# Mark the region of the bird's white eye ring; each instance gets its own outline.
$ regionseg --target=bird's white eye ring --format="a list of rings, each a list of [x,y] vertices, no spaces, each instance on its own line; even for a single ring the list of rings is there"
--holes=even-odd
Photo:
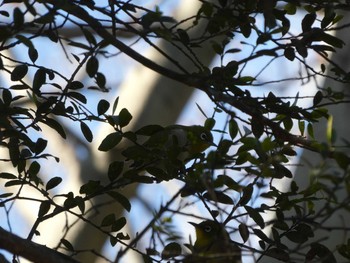
[[[212,228],[209,226],[205,226],[204,231],[208,233],[211,232]]]
[[[200,136],[201,139],[203,140],[207,140],[207,134],[205,133],[201,133]]]

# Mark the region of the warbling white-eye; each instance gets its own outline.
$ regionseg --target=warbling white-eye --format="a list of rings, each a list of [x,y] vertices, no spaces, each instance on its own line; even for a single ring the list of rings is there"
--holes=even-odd
[[[195,125],[191,126],[176,125],[168,126],[152,135],[143,145],[148,148],[161,148],[165,150],[171,148],[175,147],[181,150],[181,155],[177,156],[181,161],[186,161],[194,157],[205,150],[210,146],[213,145],[213,136],[209,130],[202,126]]]
[[[195,228],[196,234],[196,240],[192,248],[192,254],[187,256],[186,257],[183,262],[186,263],[229,263],[241,263],[241,250],[230,238],[228,233],[225,229],[223,225],[218,222],[211,220],[207,220],[198,224],[190,222]]]
[[[182,168],[186,162],[197,157],[211,145],[215,145],[213,142],[213,137],[210,131],[204,127],[195,125],[193,126],[172,125],[164,128],[160,128],[148,136],[151,136],[141,145],[136,145],[127,149],[122,154],[129,159],[134,161],[133,167],[137,169],[139,168],[148,170],[153,169],[159,169],[169,174],[175,173]],[[173,178],[170,174],[168,179]]]

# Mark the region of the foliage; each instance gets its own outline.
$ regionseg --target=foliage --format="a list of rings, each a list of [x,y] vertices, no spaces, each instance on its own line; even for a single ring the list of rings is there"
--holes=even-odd
[[[237,228],[242,242],[238,242],[245,256],[271,257],[283,262],[320,260],[324,262],[337,262],[331,250],[313,237],[333,213],[342,209],[348,209],[349,199],[339,200],[334,192],[342,190],[349,191],[348,168],[350,161],[344,150],[334,146],[335,135],[330,130],[326,144],[313,137],[313,125],[323,119],[331,120],[326,106],[346,102],[342,93],[329,88],[320,90],[310,98],[312,104],[305,107],[299,102],[308,97],[278,97],[273,90],[263,97],[253,95],[249,88],[279,81],[273,76],[264,84],[259,79],[261,72],[253,76],[244,74],[246,66],[265,58],[263,71],[268,70],[269,64],[278,60],[298,64],[304,73],[296,79],[302,82],[321,76],[343,82],[349,82],[348,72],[330,61],[329,55],[344,46],[344,42],[333,34],[343,16],[337,11],[350,7],[342,1],[311,1],[306,3],[298,1],[202,1],[199,11],[185,21],[177,21],[157,7],[151,10],[128,1],[8,1],[1,2],[0,13],[3,19],[0,29],[1,50],[0,63],[2,78],[9,78],[8,84],[1,87],[0,111],[0,132],[2,152],[0,178],[4,190],[0,197],[0,205],[9,216],[13,202],[23,199],[39,204],[36,221],[27,237],[28,242],[37,234],[40,224],[62,214],[69,214],[79,220],[86,221],[85,217],[93,208],[86,209],[98,196],[107,195],[127,212],[133,208],[131,202],[119,189],[131,184],[162,184],[170,180],[179,181],[182,186],[176,194],[154,212],[154,218],[135,236],[128,235],[123,228],[129,221],[110,212],[95,228],[108,237],[112,246],[121,246],[115,262],[131,250],[141,254],[146,262],[181,259],[184,253],[179,245],[183,243],[174,229],[172,217],[182,215],[188,218],[201,216],[184,211],[194,202],[204,206],[211,218],[221,219],[228,228]],[[108,77],[101,67],[103,61],[114,55],[112,47],[159,74],[204,91],[215,105],[212,116],[208,117],[204,126],[222,135],[216,146],[196,156],[188,163],[165,151],[150,151],[141,143],[161,128],[153,124],[136,131],[128,131],[128,125],[133,118],[127,109],[117,110],[118,98],[113,101],[100,100],[91,108],[87,94],[88,89],[96,93],[109,91]],[[50,157],[59,162],[59,158],[46,151],[50,141],[42,132],[47,126],[65,139],[71,136],[67,123],[78,129],[89,144],[96,136],[91,124],[96,123],[112,127],[113,131],[105,137],[98,147],[99,151],[108,152],[127,141],[132,153],[127,157],[143,163],[142,167],[128,165],[130,160],[115,160],[109,164],[106,180],[90,180],[81,185],[79,193],[54,191],[64,180],[56,176],[43,179],[43,165]],[[322,157],[318,173],[312,176],[310,185],[303,190],[293,181],[289,191],[282,191],[275,186],[276,181],[292,177],[291,163],[299,148],[309,150]],[[163,52],[164,57],[177,65],[176,70],[162,67],[136,51],[124,35],[128,33],[134,43],[143,42],[162,52],[156,41],[163,39],[176,48],[194,64],[198,71],[189,72],[172,57]],[[44,48],[38,41],[43,41],[52,49],[62,49],[74,68],[68,75],[54,63],[41,57]],[[207,68],[193,52],[205,43],[211,43],[212,50],[217,53],[221,64],[212,68]],[[73,257],[78,252],[64,234],[59,245],[52,250],[62,251]],[[78,40],[66,37],[64,29],[72,26],[84,37]],[[206,25],[204,32],[196,38],[191,38],[188,33],[204,21]],[[338,253],[349,259],[349,242],[338,245]],[[312,67],[307,59],[312,55],[322,58],[323,64]],[[17,59],[10,53],[25,49],[27,56],[26,60]],[[29,197],[25,191],[30,188],[42,194],[40,199]],[[276,219],[266,222],[262,216],[268,212],[276,212]],[[151,236],[147,249],[138,248],[137,243]],[[219,115],[227,119],[225,127],[217,127],[216,121]],[[300,31],[292,33],[291,24],[299,19]],[[149,159],[168,159],[164,167]],[[83,72],[91,81],[82,82],[77,76]],[[251,246],[249,242],[253,236],[258,239],[258,246]],[[25,254],[7,249],[19,257]],[[269,225],[271,236],[263,232]],[[286,244],[287,240],[294,242],[294,248]],[[180,205],[174,209],[175,200],[180,200]],[[243,39],[237,49],[237,39]],[[2,168],[11,163],[12,169]],[[327,163],[330,158],[336,162]]]

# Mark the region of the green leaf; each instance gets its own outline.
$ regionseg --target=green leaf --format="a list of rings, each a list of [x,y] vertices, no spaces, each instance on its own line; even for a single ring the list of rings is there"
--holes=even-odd
[[[313,139],[315,139],[314,136],[313,125],[310,123],[308,123],[307,128],[308,135]]]
[[[290,258],[289,253],[280,248],[271,248],[265,252],[265,254],[266,256],[274,258],[282,262],[290,262]]]
[[[305,128],[305,122],[301,120],[299,120],[298,123],[299,130],[301,134],[301,136],[304,136]]]
[[[123,195],[118,192],[114,191],[110,191],[109,193],[108,191],[108,195],[110,196],[123,206],[129,213],[131,209],[131,204],[127,198]]]
[[[59,185],[62,181],[62,178],[60,177],[54,177],[52,178],[47,182],[46,187],[46,191],[47,191],[54,188]]]
[[[296,13],[297,7],[295,3],[287,3],[284,7],[284,9],[287,13],[289,15],[294,15]]]
[[[17,7],[16,7],[13,12],[13,18],[14,24],[14,28],[18,29],[23,26],[24,22],[24,15],[21,10]]]
[[[204,127],[209,130],[212,130],[215,125],[216,122],[214,118],[207,118],[205,121]]]
[[[1,10],[0,11],[0,15],[7,17],[11,16],[10,15],[7,11]]]
[[[231,49],[227,49],[229,50],[225,51],[225,54],[230,53],[237,53],[242,51],[242,50],[237,48],[233,48]]]
[[[286,233],[286,237],[291,241],[295,243],[300,243],[300,244],[304,243],[309,239],[301,233],[297,231],[291,231]]]
[[[249,230],[246,224],[242,223],[240,223],[239,226],[239,232],[244,242],[245,243],[249,238]]]
[[[106,77],[104,76],[105,75],[99,72],[97,72],[95,76],[95,80],[99,88],[100,87],[102,89],[107,89],[106,86]]]
[[[117,145],[118,145],[121,140],[122,140],[122,136],[120,132],[115,132],[105,136],[107,137],[103,140],[98,148],[99,151],[108,151],[112,149]]]
[[[132,118],[132,116],[128,110],[124,108],[120,111],[119,116],[119,125],[122,127],[124,127],[128,125]]]
[[[264,126],[260,118],[258,118],[254,116],[252,116],[251,121],[251,125],[252,131],[254,135],[257,139],[261,137],[264,131]]]
[[[151,166],[146,168],[147,173],[148,173],[156,178],[157,178],[158,181],[167,180],[172,179],[171,175],[163,170],[163,169],[157,167],[153,167]]]
[[[336,17],[336,13],[335,13],[333,8],[329,7],[331,8],[325,8],[325,13],[324,17],[321,22],[321,28],[324,29],[333,22],[334,18]]]
[[[40,206],[39,208],[38,215],[39,218],[43,217],[46,213],[47,214],[50,209],[51,204],[50,203],[49,201],[43,201]]]
[[[253,233],[263,241],[269,244],[273,243],[273,240],[268,237],[262,230],[253,228],[252,231],[253,229]]]
[[[87,41],[91,44],[95,45],[97,44],[96,40],[94,36],[89,30],[83,29],[82,31]]]
[[[0,199],[4,199],[13,195],[13,193],[2,193],[4,194],[0,194]]]
[[[102,219],[100,226],[103,227],[110,226],[115,222],[116,218],[115,219],[115,214],[111,213],[112,214],[109,214]]]
[[[28,70],[28,66],[26,65],[18,65],[20,66],[16,66],[11,73],[11,80],[14,81],[18,81],[20,80],[27,74]]]
[[[350,239],[348,239],[346,243],[342,244],[337,246],[337,250],[339,254],[343,256],[345,258],[349,260],[350,258]]]
[[[84,199],[80,196],[76,196],[75,199],[77,205],[82,214],[84,214],[85,210],[85,203]]]
[[[37,155],[43,152],[46,148],[48,142],[46,142],[48,141],[41,138],[38,138],[38,139],[35,144],[34,149],[34,153]]]
[[[5,179],[17,179],[17,177],[13,174],[5,172],[1,172],[0,174],[0,178]]]
[[[12,94],[10,90],[8,89],[3,89],[2,92],[2,99],[5,104],[6,105],[10,105],[13,100]]]
[[[343,152],[336,151],[333,155],[334,155],[334,158],[339,166],[343,169],[346,170],[350,163],[350,158]]]
[[[90,195],[96,192],[102,188],[100,181],[96,180],[89,180],[88,182],[80,187],[79,193],[81,194]]]
[[[20,159],[19,142],[18,138],[14,137],[11,137],[8,144],[8,148],[10,157],[10,159],[14,167],[16,167],[18,164]]]
[[[66,139],[66,134],[63,128],[60,123],[53,119],[46,117],[42,122],[46,124],[48,126],[53,129],[59,134],[60,134],[62,138]]]
[[[309,13],[311,14],[306,14],[302,21],[302,30],[304,33],[310,31],[312,26],[316,19],[316,13]]]
[[[167,259],[172,258],[178,256],[182,254],[182,250],[180,245],[179,244],[175,242],[170,242],[172,243],[167,244],[164,248],[161,254],[162,259]]]
[[[36,94],[40,94],[40,92],[39,91],[42,85],[45,84],[46,80],[46,72],[43,68],[39,68],[36,72],[33,79],[33,90]]]
[[[343,48],[344,44],[345,45],[344,41],[336,37],[329,34],[322,32],[324,33],[320,36],[320,40],[325,42],[330,45],[337,48]]]
[[[110,106],[109,102],[103,99],[101,100],[100,100],[97,107],[97,111],[98,115],[102,115],[103,114],[108,110]]]
[[[243,36],[246,38],[247,38],[251,35],[252,29],[252,27],[248,21],[244,21],[244,22],[239,24],[239,27]]]
[[[78,92],[68,92],[67,94],[70,98],[74,98],[83,103],[84,104],[88,103],[87,102],[87,101],[86,97],[82,94]]]
[[[28,55],[30,59],[34,64],[35,62],[38,58],[38,52],[34,47],[30,47],[28,50]]]
[[[92,142],[93,138],[93,135],[89,127],[88,126],[88,125],[81,121],[80,123],[80,127],[83,134],[85,138],[88,142]]]
[[[319,243],[312,243],[310,246],[311,248],[307,253],[305,257],[305,261],[308,262],[314,261],[314,259],[321,259],[322,261],[322,263],[337,263],[337,261],[334,256],[332,252],[325,246]]]
[[[282,165],[283,164],[277,163],[275,165],[274,163],[275,178],[284,178],[282,177],[292,178],[293,176],[289,169]]]
[[[298,53],[304,58],[306,58],[308,55],[308,51],[307,46],[306,48],[303,44],[299,44],[295,46]]]
[[[284,51],[284,55],[288,60],[293,61],[295,58],[295,52],[294,48],[290,47],[287,47]]]
[[[327,120],[327,124],[326,133],[327,142],[331,145],[335,142],[336,138],[335,136],[335,132],[333,128],[333,115],[330,115]]]
[[[7,187],[21,185],[29,184],[29,182],[27,182],[20,180],[13,180],[9,181],[5,183],[5,187]]]
[[[229,176],[225,175],[218,175],[217,179],[215,180],[215,184],[224,185],[226,185],[229,189],[240,192],[242,187],[234,180]]]
[[[78,81],[72,81],[67,87],[68,89],[75,90],[81,89],[85,86],[84,85],[82,82]]]
[[[251,200],[253,192],[253,186],[254,185],[251,184],[247,185],[247,186],[243,188],[243,194],[239,201],[240,205],[244,205],[246,204]]]
[[[257,210],[249,206],[244,206],[249,216],[255,221],[258,226],[262,229],[265,227],[265,222],[263,218]]]
[[[122,229],[127,223],[127,221],[125,217],[122,217],[114,221],[111,227],[111,231],[116,232]]]
[[[119,99],[119,97],[117,97],[114,102],[113,104],[112,113],[113,114],[114,114],[118,105]]]
[[[231,119],[229,123],[229,133],[232,140],[234,140],[237,135],[239,131],[238,125],[236,121],[233,119]]]
[[[180,41],[185,45],[188,45],[190,42],[190,38],[186,31],[182,29],[178,29],[177,32],[179,36]]]
[[[29,175],[34,176],[36,176],[39,172],[41,167],[39,163],[36,161],[35,161],[31,163],[29,168],[28,171]]]
[[[292,118],[288,117],[287,117],[283,119],[283,123],[285,130],[289,131],[291,130],[293,126],[293,122]]]
[[[315,95],[313,99],[313,106],[316,106],[317,105],[322,101],[323,97],[323,93],[320,91],[318,91]]]
[[[124,162],[120,161],[115,161],[111,163],[110,164],[108,170],[108,177],[110,181],[113,181],[117,179],[121,174],[123,170],[124,166]]]
[[[99,66],[99,62],[95,56],[92,57],[87,61],[86,66],[86,71],[89,77],[94,77],[98,70]]]
[[[213,202],[218,202],[223,204],[227,204],[231,205],[234,204],[234,203],[231,197],[230,197],[221,191],[207,191],[203,196],[205,199],[215,201]]]
[[[61,243],[70,251],[74,251],[74,247],[73,246],[69,241],[65,239],[61,239]]]

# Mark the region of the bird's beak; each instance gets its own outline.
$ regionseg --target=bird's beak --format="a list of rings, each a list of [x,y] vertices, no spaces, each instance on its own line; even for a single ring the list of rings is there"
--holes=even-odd
[[[187,222],[190,224],[194,226],[195,227],[197,227],[199,224],[192,222]]]

